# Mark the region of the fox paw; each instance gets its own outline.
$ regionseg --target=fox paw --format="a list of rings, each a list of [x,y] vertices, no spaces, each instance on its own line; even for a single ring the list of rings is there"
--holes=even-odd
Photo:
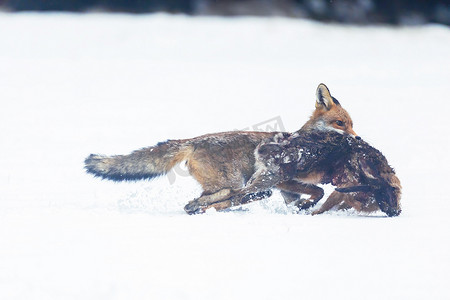
[[[200,214],[204,213],[206,208],[205,206],[198,204],[200,203],[193,202],[189,202],[184,208],[184,209],[189,215]]]
[[[314,206],[317,202],[316,200],[312,199],[307,199],[299,201],[296,205],[300,211],[309,209],[310,208]]]

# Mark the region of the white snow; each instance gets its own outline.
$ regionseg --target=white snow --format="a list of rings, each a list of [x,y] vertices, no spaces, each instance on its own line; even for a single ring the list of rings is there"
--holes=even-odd
[[[448,117],[450,86],[450,31],[448,27],[434,25],[408,28],[336,26],[284,18],[198,18],[162,15],[50,14],[4,14],[0,15],[0,223],[0,299],[449,299],[450,260],[448,179],[449,151]],[[277,192],[269,199],[232,212],[187,216],[182,207],[201,192],[198,185],[180,165],[175,173],[150,182],[118,183],[102,181],[84,173],[82,160],[91,153],[121,154],[171,138],[187,138],[202,134],[250,127],[280,117],[287,131],[297,130],[314,110],[314,90],[321,81],[327,84],[333,94],[352,115],[356,132],[384,153],[396,170],[403,185],[403,212],[399,217],[359,216],[352,212],[338,212],[317,216],[291,214]]]

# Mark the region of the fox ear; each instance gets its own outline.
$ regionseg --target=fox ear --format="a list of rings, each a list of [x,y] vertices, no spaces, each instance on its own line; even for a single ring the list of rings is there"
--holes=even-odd
[[[330,110],[336,103],[334,102],[329,90],[325,84],[321,83],[318,87],[316,91],[316,109],[323,109]]]

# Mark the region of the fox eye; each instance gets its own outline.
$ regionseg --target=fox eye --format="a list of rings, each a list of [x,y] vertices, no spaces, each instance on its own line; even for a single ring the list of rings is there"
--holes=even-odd
[[[344,122],[340,120],[337,120],[336,123],[338,126],[343,127],[344,126]]]

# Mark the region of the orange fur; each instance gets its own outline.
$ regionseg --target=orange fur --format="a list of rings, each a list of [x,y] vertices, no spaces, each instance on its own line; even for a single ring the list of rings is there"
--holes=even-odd
[[[331,96],[328,89],[324,84],[320,84],[316,93],[316,109],[308,121],[304,125],[301,130],[311,130],[320,128],[324,130],[334,130],[347,133],[355,137],[357,135],[353,129],[353,122],[349,114],[339,103],[336,99]]]

